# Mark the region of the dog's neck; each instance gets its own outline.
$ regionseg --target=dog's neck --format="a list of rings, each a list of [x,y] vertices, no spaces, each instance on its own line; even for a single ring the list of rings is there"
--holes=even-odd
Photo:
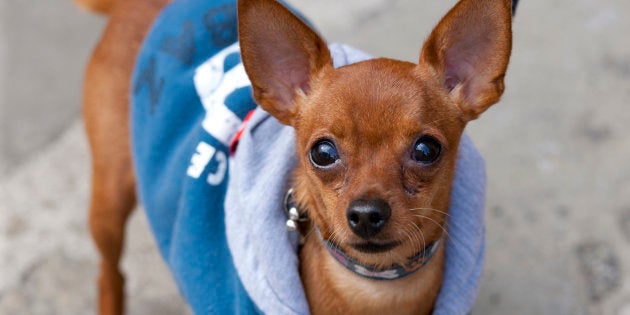
[[[435,254],[428,264],[424,267],[406,277],[389,281],[382,281],[374,280],[350,271],[345,267],[326,250],[325,246],[314,233],[309,233],[306,237],[304,245],[300,253],[300,271],[312,314],[387,314],[394,310],[399,314],[430,314],[441,285],[444,262],[444,246],[436,246]],[[320,294],[327,291],[329,294]],[[334,296],[334,300],[329,299]]]

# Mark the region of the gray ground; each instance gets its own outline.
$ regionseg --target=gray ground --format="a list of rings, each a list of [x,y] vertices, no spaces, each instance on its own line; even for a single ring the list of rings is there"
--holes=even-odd
[[[623,0],[522,0],[514,25],[514,51],[507,79],[507,90],[501,103],[469,126],[468,131],[486,157],[488,173],[486,273],[474,314],[630,314],[630,203],[630,137],[626,137],[630,111],[630,2]],[[77,10],[69,1],[2,0],[0,6],[0,314],[88,314],[94,312],[94,282],[97,260],[85,226],[89,177],[87,148],[79,114],[82,67],[106,20]],[[350,43],[373,54],[415,61],[424,36],[454,1],[386,0],[341,1],[337,0],[293,0],[329,40]],[[143,215],[137,211],[129,226],[129,241],[123,267],[127,270],[130,314],[173,314],[187,312],[157,254]]]

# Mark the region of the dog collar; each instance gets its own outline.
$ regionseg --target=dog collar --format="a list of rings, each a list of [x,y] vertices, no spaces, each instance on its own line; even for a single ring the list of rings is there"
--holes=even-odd
[[[322,238],[321,233],[317,228],[318,235],[321,241],[325,246],[329,253],[342,265],[349,270],[361,276],[374,280],[395,280],[403,278],[421,269],[427,265],[437,251],[441,242],[442,238],[429,244],[417,254],[412,257],[404,264],[397,264],[384,268],[371,265],[363,264],[348,255],[336,244]]]
[[[428,264],[437,251],[442,240],[442,236],[436,241],[429,244],[418,253],[412,257],[404,264],[396,264],[385,268],[364,264],[351,257],[340,248],[337,244],[323,238],[318,227],[315,227],[320,240],[329,253],[342,265],[349,270],[360,276],[374,280],[395,280],[403,278],[421,269]],[[297,231],[299,223],[308,221],[308,217],[304,214],[300,213],[293,197],[293,190],[291,187],[285,196],[284,203],[285,212],[288,218],[286,222],[286,226],[289,231]]]

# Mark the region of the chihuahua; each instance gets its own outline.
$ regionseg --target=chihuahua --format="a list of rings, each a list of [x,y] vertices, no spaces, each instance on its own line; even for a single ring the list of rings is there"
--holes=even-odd
[[[511,51],[511,4],[509,0],[461,0],[440,21],[423,45],[418,63],[379,58],[335,68],[327,45],[308,25],[275,0],[238,0],[238,33],[242,63],[250,81],[256,103],[280,122],[295,129],[297,164],[287,199],[288,211],[303,236],[298,268],[312,314],[430,314],[440,291],[445,259],[446,225],[458,146],[465,126],[498,101],[504,90],[504,79]],[[121,314],[123,309],[123,278],[118,266],[122,250],[125,222],[135,203],[136,175],[132,166],[129,121],[129,84],[136,55],[151,23],[168,0],[101,1],[99,6],[86,0],[84,5],[110,14],[109,24],[88,65],[84,97],[84,116],[93,159],[92,195],[90,209],[90,229],[102,258],[99,283],[99,309],[101,314]]]
[[[295,201],[298,208],[307,213],[310,225],[300,255],[300,271],[311,310],[315,314],[427,314],[431,312],[440,287],[444,258],[442,241],[458,145],[465,125],[498,101],[504,89],[504,78],[511,50],[511,3],[504,0],[462,0],[440,21],[423,46],[418,64],[382,58],[358,63],[335,69],[326,45],[318,35],[275,1],[240,1],[239,6],[239,31],[243,62],[253,87],[254,96],[258,104],[281,122],[295,128],[298,165],[294,177]],[[374,281],[388,271],[394,274],[390,281]]]

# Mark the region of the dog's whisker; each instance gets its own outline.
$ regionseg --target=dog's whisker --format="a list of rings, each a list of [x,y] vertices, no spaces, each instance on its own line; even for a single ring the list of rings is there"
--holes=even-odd
[[[414,227],[420,232],[420,235],[422,239],[422,248],[418,250],[420,250],[426,248],[426,240],[423,232],[421,228],[414,222],[412,222]]]
[[[446,235],[448,236],[449,233],[448,232],[444,226],[435,220],[427,216],[422,215],[418,214],[415,214],[412,216],[416,217],[423,218],[428,220],[432,222],[438,226],[445,234]]]
[[[398,225],[397,228],[412,245],[415,246],[419,241],[419,239],[407,228],[407,224],[403,225]],[[393,253],[391,253],[393,260],[391,261],[403,261],[407,259],[409,257],[405,257],[404,254],[397,252]]]
[[[413,253],[416,253],[420,251],[422,247],[421,247],[424,242],[424,237],[421,231],[417,234],[418,227],[414,226],[414,222],[409,222],[400,228],[404,234],[408,240],[408,241],[412,243],[412,247],[411,248]],[[403,260],[409,257],[402,257]]]
[[[426,216],[416,214],[414,216],[427,219],[428,220],[432,222],[440,228],[442,229],[442,230],[445,234],[445,238],[446,238],[453,243],[452,244],[458,248],[458,250],[461,245],[462,247],[462,244],[458,244],[458,241],[455,239],[450,237],[450,234],[446,228],[433,219],[430,218]],[[447,223],[446,223],[443,225],[447,225]]]
[[[412,211],[425,210],[437,212],[445,215],[449,217],[453,217],[450,214],[444,211],[433,208],[424,207],[420,207],[418,208],[412,208],[408,210]]]
[[[335,227],[333,225],[332,230],[328,241],[333,244],[337,244],[337,240],[338,236],[337,235],[337,231]]]
[[[419,238],[417,244],[416,242],[418,248],[417,248],[416,252],[418,252],[424,248],[426,247],[426,240],[423,232],[421,228],[415,222],[411,222],[410,227],[419,232],[418,233],[418,234],[415,234],[417,239],[418,237],[417,235],[419,234],[420,237],[422,241],[421,243]]]
[[[404,226],[406,227],[402,230],[408,240],[411,244],[412,245],[412,249],[415,253],[417,245],[419,241],[419,240],[415,234],[411,231],[407,225]]]
[[[338,246],[342,243],[346,242],[345,241],[345,239],[342,239],[342,234],[338,231],[340,231],[340,229],[337,224],[335,224],[332,226],[332,230],[330,240],[332,243]]]

